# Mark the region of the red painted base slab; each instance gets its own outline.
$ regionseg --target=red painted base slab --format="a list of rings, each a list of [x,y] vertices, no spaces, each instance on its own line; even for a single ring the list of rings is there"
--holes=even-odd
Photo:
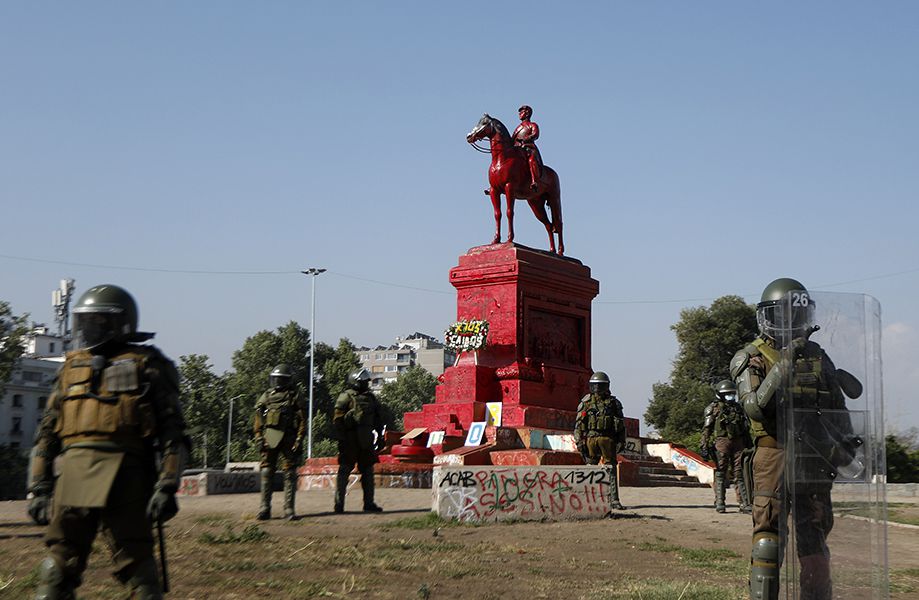
[[[492,464],[503,466],[548,465],[574,465],[585,464],[580,453],[535,449],[496,450],[490,454]]]

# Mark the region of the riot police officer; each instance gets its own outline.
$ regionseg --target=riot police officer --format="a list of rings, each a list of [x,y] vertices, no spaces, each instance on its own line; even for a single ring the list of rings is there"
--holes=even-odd
[[[860,439],[853,435],[843,393],[854,399],[861,394],[861,385],[855,377],[836,367],[824,350],[808,337],[820,327],[813,324],[814,302],[804,285],[794,279],[782,278],[772,282],[765,288],[757,308],[758,337],[734,355],[730,367],[745,411],[750,420],[755,449],[752,460],[753,500],[753,534],[749,585],[751,598],[771,600],[779,598],[779,572],[788,533],[788,515],[790,510],[794,522],[795,548],[800,565],[800,597],[810,600],[828,600],[833,597],[827,538],[834,524],[830,492],[842,447],[860,445]],[[798,441],[816,452],[798,454]],[[795,455],[786,459],[786,445],[795,448]],[[789,470],[804,471],[800,481]],[[827,436],[831,430],[842,434]]]
[[[723,380],[715,386],[715,400],[705,408],[700,453],[705,460],[715,459],[715,510],[720,513],[725,513],[725,489],[728,481],[733,481],[740,511],[746,513],[750,512],[744,480],[741,471],[741,458],[743,450],[747,447],[748,429],[745,415],[737,400],[737,388],[732,380]],[[710,456],[713,448],[715,456]]]
[[[582,398],[578,406],[574,434],[575,443],[586,464],[597,465],[602,457],[603,463],[611,466],[610,507],[619,510],[625,510],[619,499],[616,454],[625,446],[625,429],[622,403],[610,391],[610,379],[606,373],[599,371],[593,374],[589,381],[589,393]]]
[[[72,599],[81,582],[94,539],[100,526],[107,531],[117,579],[131,589],[132,597],[146,600],[163,598],[153,553],[152,523],[161,524],[179,512],[175,497],[189,449],[179,398],[179,377],[174,364],[152,345],[140,344],[154,335],[137,331],[138,313],[136,302],[126,290],[114,285],[98,285],[84,292],[73,309],[75,350],[68,352],[50,395],[37,435],[31,461],[29,513],[38,524],[48,523],[50,498],[54,494],[54,512],[44,540],[51,553],[40,565],[37,599]],[[55,481],[52,464],[58,458],[59,475]]]
[[[374,394],[369,390],[370,373],[362,368],[348,375],[348,387],[337,399],[334,410],[333,421],[338,437],[338,468],[334,505],[334,512],[342,514],[350,475],[356,464],[360,473],[363,496],[363,511],[368,512],[380,512],[384,510],[374,502],[374,490],[373,467],[378,460],[375,452],[384,446],[384,427],[380,404]]]
[[[282,469],[284,473],[284,516],[288,519],[295,518],[294,502],[297,485],[297,470],[302,454],[302,446],[307,424],[307,412],[298,389],[293,383],[293,374],[288,364],[278,364],[269,375],[269,388],[256,400],[254,419],[254,436],[261,455],[260,467],[261,477],[261,504],[257,518],[264,521],[270,518],[274,475],[279,457],[282,457]]]

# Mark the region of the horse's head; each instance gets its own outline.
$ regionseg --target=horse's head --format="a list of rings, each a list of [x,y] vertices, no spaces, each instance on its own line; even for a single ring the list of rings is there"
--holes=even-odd
[[[494,119],[486,113],[482,117],[471,131],[467,134],[466,139],[468,143],[473,143],[481,139],[490,138],[495,132]]]

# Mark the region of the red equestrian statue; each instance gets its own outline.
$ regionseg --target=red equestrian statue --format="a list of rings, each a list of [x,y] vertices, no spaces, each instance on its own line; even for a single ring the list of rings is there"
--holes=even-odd
[[[507,204],[508,234],[507,242],[514,241],[514,199],[526,199],[537,219],[545,226],[549,237],[550,251],[564,255],[563,231],[559,179],[557,173],[550,167],[540,165],[541,160],[533,142],[538,136],[538,126],[528,120],[533,111],[524,105],[519,111],[522,122],[515,132],[518,142],[517,146],[502,121],[485,114],[466,137],[470,144],[487,137],[490,141],[492,161],[489,170],[489,189],[485,192],[490,196],[494,209],[496,229],[492,243],[499,243],[501,236],[501,194],[505,195]],[[538,163],[533,167],[531,161],[533,155]],[[556,249],[554,234],[558,235],[558,248]],[[552,214],[551,220],[546,210],[547,205]],[[531,147],[534,152],[527,152]],[[535,190],[532,185],[535,179]]]

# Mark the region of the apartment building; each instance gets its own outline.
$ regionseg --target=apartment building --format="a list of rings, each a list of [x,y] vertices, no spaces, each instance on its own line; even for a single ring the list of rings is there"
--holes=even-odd
[[[423,368],[435,376],[442,374],[446,368],[455,362],[455,353],[432,336],[416,332],[406,337],[396,337],[395,344],[388,346],[378,346],[374,348],[362,347],[356,349],[356,353],[363,367],[372,373],[371,388],[377,391],[387,383],[394,381],[411,366],[416,365]]]

